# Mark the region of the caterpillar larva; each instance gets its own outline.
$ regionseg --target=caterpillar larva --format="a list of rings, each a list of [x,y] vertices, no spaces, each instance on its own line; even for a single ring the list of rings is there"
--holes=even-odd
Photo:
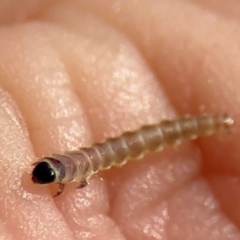
[[[97,143],[88,148],[82,148],[71,151],[66,151],[63,155],[54,154],[50,157],[45,157],[33,164],[34,168],[32,172],[32,182],[39,184],[46,184],[54,182],[59,184],[59,190],[55,196],[57,196],[61,194],[66,184],[73,182],[79,182],[79,189],[87,185],[87,181],[92,175],[100,170],[108,169],[112,166],[123,166],[128,160],[141,158],[148,152],[161,150],[164,145],[173,145],[180,144],[182,140],[187,139],[191,140],[200,137],[214,134],[218,132],[230,132],[235,121],[230,116],[219,114],[203,114],[196,116],[184,116],[184,117],[171,120],[164,120],[157,124],[144,126],[136,131],[123,133],[121,136],[108,139],[101,143]]]

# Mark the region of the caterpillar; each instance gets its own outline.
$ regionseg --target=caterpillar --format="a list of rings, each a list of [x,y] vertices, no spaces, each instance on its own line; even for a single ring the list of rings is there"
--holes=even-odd
[[[204,113],[196,116],[185,115],[186,116],[170,120],[164,120],[157,124],[143,126],[139,129],[131,132],[124,132],[120,137],[106,139],[104,142],[94,144],[90,147],[86,148],[81,148],[70,151],[67,151],[63,154],[54,154],[49,157],[44,157],[33,164],[34,167],[32,171],[32,181],[37,184],[43,184],[56,183],[59,185],[59,189],[54,197],[59,196],[63,191],[66,184],[74,182],[79,183],[79,188],[86,186],[89,178],[100,170],[110,169],[113,166],[122,166],[130,160],[139,159],[149,152],[159,151],[162,150],[165,145],[178,145],[184,140],[192,140],[200,137],[212,135],[219,132],[230,133],[235,120],[226,114],[210,114]]]

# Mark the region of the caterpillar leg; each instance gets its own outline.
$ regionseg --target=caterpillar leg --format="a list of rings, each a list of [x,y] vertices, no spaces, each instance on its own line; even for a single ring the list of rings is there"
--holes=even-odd
[[[65,187],[65,184],[61,183],[58,183],[58,186],[59,188],[56,194],[53,196],[54,198],[62,194],[63,191]]]
[[[89,184],[85,179],[84,181],[81,181],[80,185],[76,188],[79,189],[80,189],[88,185]]]

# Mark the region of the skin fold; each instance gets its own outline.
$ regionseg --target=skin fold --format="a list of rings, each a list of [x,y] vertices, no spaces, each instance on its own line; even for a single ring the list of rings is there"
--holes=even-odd
[[[240,192],[240,160],[239,89],[240,35],[239,2],[234,0],[227,1],[205,0],[149,0],[120,0],[116,2],[111,0],[73,0],[69,1],[11,0],[0,4],[0,146],[0,239],[49,239],[174,240],[240,240]],[[69,184],[62,195],[57,198],[52,197],[56,191],[56,185],[34,185],[31,181],[31,164],[41,157],[101,141],[106,138],[116,136],[125,131],[137,129],[143,125],[186,114],[196,114],[200,112],[229,113],[236,121],[232,135],[219,135],[184,143],[177,147],[168,147],[161,152],[147,155],[144,159],[130,162],[122,168],[111,168],[92,177],[88,186],[76,191],[77,184]]]

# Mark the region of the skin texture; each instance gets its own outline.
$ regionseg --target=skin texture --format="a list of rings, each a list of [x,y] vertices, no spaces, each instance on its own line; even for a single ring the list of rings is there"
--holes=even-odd
[[[240,166],[239,129],[240,105],[239,91],[240,87],[239,72],[240,40],[239,1],[195,0],[173,1],[120,0],[116,2],[109,0],[67,1],[7,0],[0,3],[0,134],[0,235],[2,239],[108,239],[121,240],[125,239],[188,240],[240,240],[240,201],[239,186]],[[89,146],[94,142],[118,135],[124,131],[136,129],[143,125],[185,114],[193,114],[203,112],[230,113],[236,121],[233,135],[220,135],[184,143],[176,148],[170,147],[159,153],[151,154],[139,161],[133,161],[121,168],[115,168],[98,174],[90,179],[90,185],[81,190],[76,190],[76,184],[69,185],[60,197],[52,199],[57,187],[34,185],[30,179],[31,165],[39,157],[82,146]]]

